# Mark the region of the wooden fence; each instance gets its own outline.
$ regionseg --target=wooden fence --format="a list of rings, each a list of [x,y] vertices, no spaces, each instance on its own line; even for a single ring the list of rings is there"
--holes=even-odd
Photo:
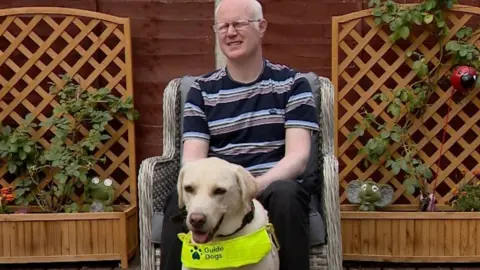
[[[131,46],[129,20],[106,15],[98,19],[94,13],[86,11],[45,8],[18,8],[0,11],[0,122],[4,125],[16,126],[23,122],[27,114],[31,114],[34,118],[33,122],[39,123],[52,115],[53,108],[59,105],[49,91],[50,82],[62,87],[64,83],[60,77],[65,74],[71,77],[84,89],[91,91],[104,87],[111,89],[114,95],[125,98],[133,96]],[[97,175],[102,179],[109,177],[114,181],[117,203],[136,204],[136,163],[134,151],[135,141],[134,125],[124,117],[117,117],[106,126],[106,130],[111,137],[97,148],[95,157],[106,156],[106,162],[97,164],[94,169]],[[49,148],[53,133],[47,126],[29,129],[32,138],[36,138],[44,148]],[[8,172],[7,165],[3,164],[0,168],[0,186],[7,186],[16,178]],[[40,189],[52,180],[52,175],[48,174],[41,180]],[[88,130],[84,127],[80,130],[84,135],[88,134]]]
[[[394,44],[390,41],[388,28],[377,27],[369,9],[363,11],[333,18],[333,40],[332,77],[336,90],[336,149],[340,164],[340,199],[342,204],[348,204],[345,189],[350,181],[357,179],[364,180],[370,178],[377,182],[390,184],[395,190],[394,201],[391,209],[418,209],[418,193],[407,194],[402,183],[404,174],[395,175],[382,163],[364,165],[364,155],[358,153],[359,149],[366,145],[367,140],[380,133],[373,127],[366,129],[365,135],[348,140],[348,135],[354,131],[354,126],[362,122],[364,110],[374,114],[378,121],[390,127],[395,119],[384,110],[389,103],[373,99],[374,95],[405,87],[417,79],[412,67],[413,61],[405,56],[407,50],[419,51],[432,66],[439,62],[440,50],[436,42],[425,29],[411,34],[406,42]],[[453,195],[453,189],[462,179],[462,171],[466,172],[465,183],[474,177],[470,171],[478,168],[480,157],[480,141],[477,136],[480,129],[480,101],[478,91],[469,93],[466,97],[456,95],[451,105],[450,120],[447,126],[447,137],[440,156],[440,147],[442,142],[443,128],[449,105],[448,101],[452,90],[448,83],[443,85],[440,79],[425,111],[414,123],[408,131],[418,150],[417,154],[434,174],[437,170],[437,160],[442,156],[437,182],[436,195],[438,206],[443,206]],[[450,30],[444,42],[455,38],[455,34],[462,26],[469,25],[477,29],[479,20],[480,8],[468,6],[456,6],[448,16],[447,23]],[[439,68],[439,75],[445,81],[449,66]],[[390,150],[395,157],[404,149],[399,149],[400,144],[395,144]],[[473,44],[479,41],[480,35],[476,35],[469,41]]]

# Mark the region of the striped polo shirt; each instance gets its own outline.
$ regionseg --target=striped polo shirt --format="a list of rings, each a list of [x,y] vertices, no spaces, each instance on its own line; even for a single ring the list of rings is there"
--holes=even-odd
[[[294,70],[284,65],[274,64],[264,58],[264,69],[260,76],[254,81],[247,84],[236,82],[229,77],[226,67],[197,78],[188,92],[184,109],[184,127],[183,140],[192,138],[205,140],[209,142],[209,156],[214,156],[242,166],[248,170],[255,176],[261,175],[274,166],[285,156],[285,128],[297,127],[318,131],[317,113],[311,89],[307,80]]]

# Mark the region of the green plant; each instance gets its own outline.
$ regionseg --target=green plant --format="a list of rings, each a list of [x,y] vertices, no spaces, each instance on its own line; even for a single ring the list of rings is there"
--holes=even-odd
[[[394,175],[404,173],[405,177],[403,182],[406,193],[413,194],[418,187],[423,194],[428,194],[427,183],[433,176],[431,169],[426,165],[418,155],[416,145],[412,139],[409,130],[412,126],[424,113],[430,97],[435,90],[443,76],[439,70],[450,70],[455,66],[461,64],[472,66],[478,70],[480,66],[480,50],[468,41],[473,37],[480,34],[480,31],[474,32],[470,27],[462,27],[456,34],[456,38],[445,43],[449,30],[446,21],[446,13],[457,2],[453,0],[427,0],[411,5],[401,5],[391,0],[370,0],[369,5],[372,9],[372,14],[377,25],[387,25],[390,32],[390,40],[395,43],[402,39],[407,41],[415,27],[430,31],[436,37],[440,55],[437,63],[430,67],[428,58],[419,51],[407,51],[405,57],[411,59],[411,68],[416,74],[417,80],[405,87],[401,87],[374,95],[372,99],[378,99],[382,102],[387,102],[386,113],[393,119],[392,123],[383,123],[371,112],[363,111],[364,117],[360,123],[355,126],[348,139],[364,136],[366,129],[374,128],[377,134],[368,140],[365,145],[359,150],[360,154],[365,155],[365,167],[370,163],[381,163],[391,170]],[[398,145],[398,151],[391,151]]]
[[[480,211],[480,182],[476,181],[475,183],[469,183],[461,186],[459,190],[454,190],[454,196],[451,201],[451,205],[453,206],[455,210],[464,212],[469,211]]]
[[[0,158],[6,162],[8,170],[11,174],[22,174],[26,172],[27,168],[33,164],[38,156],[38,149],[35,142],[31,138],[29,132],[30,128],[36,127],[36,124],[32,123],[33,118],[30,113],[26,118],[16,129],[12,129],[10,126],[3,126],[0,122],[0,127],[1,131],[0,136]]]
[[[12,189],[9,187],[4,187],[0,189],[0,213],[7,213],[8,209],[8,204],[14,200],[14,196],[12,193]]]
[[[38,143],[31,138],[27,130],[36,126],[31,120],[31,116],[27,117],[26,124],[15,129],[12,134],[18,133],[22,135],[20,141],[24,151],[26,146],[36,150],[31,160],[23,159],[15,163],[17,167],[26,168],[17,180],[15,190],[16,204],[27,206],[33,201],[46,212],[56,212],[63,211],[72,212],[79,208],[72,200],[76,189],[80,189],[88,185],[92,177],[91,172],[94,166],[99,162],[105,161],[105,157],[97,157],[95,151],[97,147],[110,138],[105,126],[117,115],[124,115],[130,120],[138,119],[138,113],[133,107],[132,98],[121,99],[111,94],[110,89],[102,88],[95,91],[87,91],[74,82],[67,76],[63,76],[64,85],[61,87],[51,84],[50,93],[59,99],[59,105],[53,109],[53,115],[42,122],[38,125],[52,130],[54,135],[50,142],[50,146],[46,148],[40,147]],[[21,152],[9,150],[17,161]],[[47,176],[53,176],[50,181],[41,182]],[[0,145],[10,142],[4,138],[0,141]]]
[[[31,189],[29,185],[28,174],[30,168],[35,165],[41,153],[41,147],[31,137],[29,131],[31,129],[37,127],[37,124],[32,122],[33,118],[32,114],[28,114],[18,127],[13,129],[9,126],[4,126],[0,123],[2,131],[0,135],[0,165],[6,163],[9,173],[15,175],[19,175],[19,186],[24,187],[24,190],[19,190],[15,197],[15,204],[27,204],[34,200],[34,195],[30,193]]]
[[[455,33],[456,38],[449,41],[445,44],[444,39],[449,33],[449,29],[446,22],[446,13],[458,1],[454,0],[425,0],[415,5],[409,6],[400,5],[392,0],[370,0],[369,7],[373,7],[372,14],[375,18],[376,25],[387,24],[391,33],[389,36],[392,42],[396,42],[400,39],[407,40],[411,34],[413,27],[421,27],[424,29],[428,29],[437,37],[440,53],[439,64],[429,71],[427,60],[421,53],[417,52],[407,51],[406,57],[415,56],[417,59],[413,62],[412,69],[416,71],[418,75],[422,80],[411,85],[419,84],[430,77],[438,68],[443,62],[444,56],[448,56],[452,56],[450,65],[466,64],[472,66],[478,70],[480,67],[480,49],[473,44],[469,43],[469,39],[480,34],[480,29],[477,29],[474,33],[472,28],[468,27],[463,27]]]

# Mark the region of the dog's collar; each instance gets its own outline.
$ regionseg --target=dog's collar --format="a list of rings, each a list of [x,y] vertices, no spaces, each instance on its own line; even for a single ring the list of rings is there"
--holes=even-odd
[[[234,235],[236,233],[242,229],[254,219],[255,206],[253,201],[251,201],[251,209],[243,218],[241,226],[238,228],[233,232],[229,234],[223,235],[221,234],[216,236],[221,237],[226,237]],[[220,221],[217,225],[219,228],[219,226],[221,222]],[[223,221],[223,217],[222,215],[221,221]]]
[[[238,228],[233,232],[229,234],[223,235],[216,235],[219,237],[227,237],[233,235],[242,229],[254,219],[255,206],[253,201],[251,201],[251,209],[243,218],[241,226]],[[187,212],[185,208],[181,209],[180,213],[172,217],[172,221],[177,222],[183,222],[187,215]],[[224,214],[222,216],[212,231],[212,235],[215,235],[216,231],[219,229],[221,224],[222,224],[224,218]]]

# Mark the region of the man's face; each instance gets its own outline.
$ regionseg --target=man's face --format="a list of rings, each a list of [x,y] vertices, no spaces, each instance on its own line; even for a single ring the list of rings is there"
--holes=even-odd
[[[254,13],[251,7],[246,3],[249,1],[240,1],[236,0],[224,1],[217,13],[216,21],[214,26],[219,42],[220,47],[224,55],[231,60],[241,60],[255,52],[261,45],[261,40],[264,34],[266,27],[266,21],[254,17]]]

